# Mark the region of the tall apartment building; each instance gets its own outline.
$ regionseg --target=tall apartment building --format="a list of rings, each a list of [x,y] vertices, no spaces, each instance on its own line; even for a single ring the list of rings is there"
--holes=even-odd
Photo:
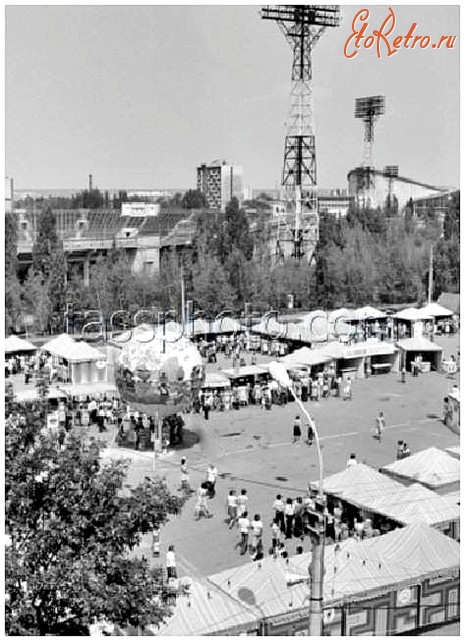
[[[236,197],[240,203],[243,201],[243,167],[235,165],[230,165],[224,160],[221,161],[217,160],[208,165],[204,164],[200,165],[197,169],[197,189],[204,194],[209,208],[224,212],[227,205],[232,197]]]

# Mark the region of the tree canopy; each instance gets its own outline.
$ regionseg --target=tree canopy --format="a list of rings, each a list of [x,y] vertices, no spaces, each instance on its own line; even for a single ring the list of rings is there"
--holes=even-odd
[[[178,514],[183,500],[171,494],[162,480],[145,480],[131,491],[123,488],[128,463],[121,461],[106,462],[101,459],[101,444],[85,441],[81,435],[71,432],[61,447],[56,436],[43,426],[44,417],[41,403],[18,407],[7,399],[5,487],[6,530],[10,543],[6,550],[5,576],[6,580],[5,622],[7,635],[89,635],[89,626],[100,618],[120,627],[156,624],[169,613],[163,599],[163,583],[160,572],[150,569],[148,561],[130,555],[140,541],[142,535],[162,526],[171,514]]]

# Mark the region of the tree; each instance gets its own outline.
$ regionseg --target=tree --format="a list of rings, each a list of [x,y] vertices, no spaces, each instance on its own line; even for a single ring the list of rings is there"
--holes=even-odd
[[[31,268],[27,277],[23,287],[23,303],[26,311],[35,317],[37,330],[41,333],[50,328],[51,320],[51,304],[49,294],[49,288],[42,275],[34,272]]]
[[[48,279],[51,268],[52,257],[56,250],[60,248],[60,243],[57,232],[56,225],[56,219],[51,208],[48,207],[41,212],[38,221],[38,228],[36,238],[32,250],[32,268],[35,273],[42,274],[45,279]]]
[[[207,204],[205,195],[199,190],[189,190],[183,195],[181,204],[182,208],[187,210],[207,208]]]
[[[7,635],[89,635],[89,627],[95,619],[103,618],[113,625],[142,627],[160,622],[169,612],[163,600],[163,585],[159,571],[150,570],[147,560],[128,555],[140,544],[141,536],[163,525],[171,514],[178,514],[183,500],[170,494],[163,480],[145,480],[132,491],[122,490],[128,464],[122,461],[104,462],[101,457],[101,443],[87,442],[78,434],[70,433],[64,445],[60,447],[56,437],[43,426],[39,404],[22,406],[18,414],[18,407],[9,404],[6,425],[6,486],[5,491],[6,531],[11,543],[6,552],[5,570],[6,588],[5,621]]]
[[[17,275],[17,230],[15,218],[13,214],[9,213],[5,215],[5,327],[7,331],[19,328],[19,320],[21,313],[21,291],[19,281]]]

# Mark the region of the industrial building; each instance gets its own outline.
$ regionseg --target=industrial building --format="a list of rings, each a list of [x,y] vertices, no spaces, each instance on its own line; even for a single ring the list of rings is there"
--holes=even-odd
[[[241,204],[244,200],[243,167],[235,165],[230,165],[224,160],[216,160],[208,165],[204,164],[200,165],[197,169],[197,189],[204,194],[208,208],[214,210],[224,212],[228,203],[235,196]]]
[[[375,208],[384,207],[390,196],[391,202],[394,198],[399,206],[397,210],[401,212],[410,199],[419,200],[424,198],[442,196],[449,193],[449,189],[426,184],[403,176],[398,175],[398,167],[386,167],[382,170],[364,166],[355,168],[349,172],[347,177],[349,194],[359,206]]]

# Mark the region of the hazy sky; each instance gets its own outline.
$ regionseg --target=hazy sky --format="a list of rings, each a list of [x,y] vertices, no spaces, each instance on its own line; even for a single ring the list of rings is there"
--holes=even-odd
[[[276,24],[260,19],[259,6],[11,6],[6,8],[6,173],[15,179],[15,188],[85,188],[89,172],[99,188],[195,187],[197,164],[221,158],[243,166],[245,181],[253,187],[275,187],[280,178],[290,86],[292,51]],[[363,7],[343,6],[341,27],[327,30],[313,51],[313,86],[319,187],[346,187],[346,173],[362,161],[363,127],[353,114],[355,97],[382,94],[386,96],[386,113],[376,126],[375,159],[378,167],[397,163],[401,174],[430,184],[458,186],[459,180],[459,6],[409,6],[393,5],[397,22],[394,35],[405,35],[414,21],[417,35],[428,35],[437,43],[442,35],[458,35],[455,49],[400,49],[394,56],[378,59],[374,48],[361,50],[355,59],[347,60],[343,51],[355,13]],[[380,27],[388,12],[388,6],[362,5],[370,9],[369,32]]]

